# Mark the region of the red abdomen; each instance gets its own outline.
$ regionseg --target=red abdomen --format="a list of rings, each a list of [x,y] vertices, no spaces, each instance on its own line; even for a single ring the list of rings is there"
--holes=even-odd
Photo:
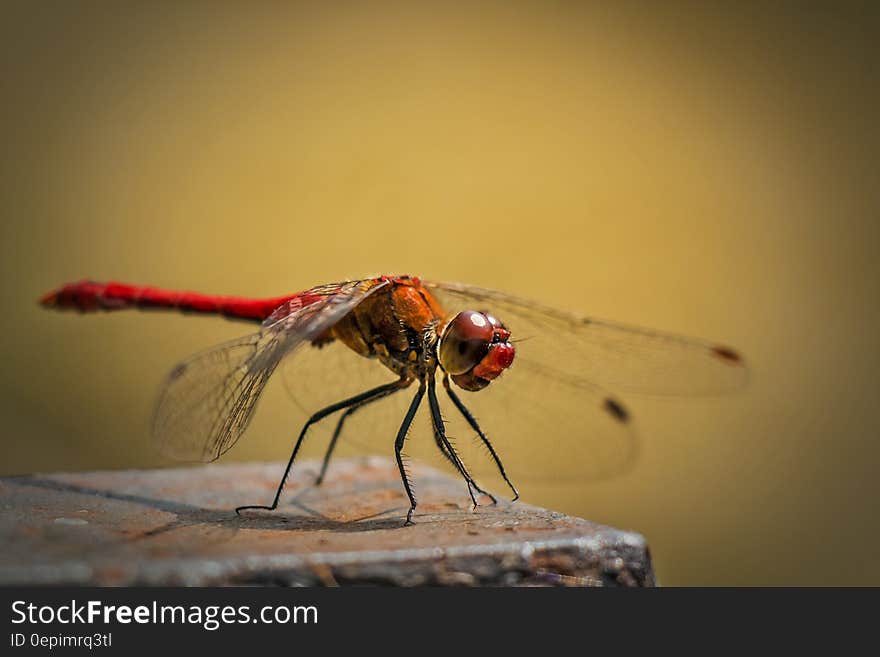
[[[39,301],[44,306],[88,312],[117,310],[129,308],[146,309],[150,308],[173,309],[181,311],[223,315],[228,317],[261,322],[283,303],[296,295],[262,299],[207,295],[190,292],[172,291],[153,287],[137,286],[113,282],[103,283],[87,280],[65,285],[44,295]]]

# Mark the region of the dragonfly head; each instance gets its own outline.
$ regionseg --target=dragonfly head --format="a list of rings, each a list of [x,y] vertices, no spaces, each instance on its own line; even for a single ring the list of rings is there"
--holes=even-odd
[[[438,360],[443,370],[451,375],[452,380],[460,387],[469,391],[476,391],[484,388],[513,363],[516,348],[509,342],[510,333],[498,319],[486,312],[462,311],[455,316],[442,328],[437,349]]]

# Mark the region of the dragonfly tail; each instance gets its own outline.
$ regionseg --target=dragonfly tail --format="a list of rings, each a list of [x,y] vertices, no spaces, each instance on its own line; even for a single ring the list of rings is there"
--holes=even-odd
[[[64,285],[43,295],[39,301],[43,307],[91,312],[116,310],[133,308],[140,309],[165,309],[189,312],[212,314],[258,322],[262,321],[291,296],[262,299],[209,295],[191,292],[166,290],[154,287],[132,285],[114,282],[102,283],[88,280]]]

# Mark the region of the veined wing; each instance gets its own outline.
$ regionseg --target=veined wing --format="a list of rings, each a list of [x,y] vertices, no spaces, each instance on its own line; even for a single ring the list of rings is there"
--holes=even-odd
[[[636,459],[638,444],[634,426],[623,404],[599,386],[517,367],[511,369],[485,389],[472,394],[452,386],[455,393],[480,423],[514,483],[541,481],[595,481],[617,475],[631,467]],[[291,424],[298,426],[321,408],[395,380],[396,376],[374,359],[361,358],[338,340],[319,347],[306,346],[283,361],[281,368],[286,387],[294,403]],[[333,458],[363,454],[393,456],[395,437],[416,388],[411,386],[348,414],[336,414],[312,426],[301,453],[318,459],[325,454],[340,419],[346,418]],[[504,486],[489,452],[442,387],[442,373],[438,373],[437,393],[448,436],[467,467],[483,483],[501,492]],[[436,446],[428,405],[424,402],[412,425],[404,447],[404,456],[456,473]]]
[[[705,394],[736,388],[745,382],[745,369],[732,351],[701,341],[598,320],[590,320],[489,290],[462,285],[423,281],[450,315],[464,309],[485,310],[497,316],[512,332],[518,352],[512,367],[484,390],[472,393],[452,387],[488,437],[514,483],[533,481],[594,481],[615,476],[629,469],[637,459],[638,441],[634,422],[622,400],[604,388],[666,394]],[[342,345],[332,343],[320,349],[310,348],[301,350],[284,364],[287,387],[305,417],[327,405],[394,379],[393,375],[374,361],[360,358]],[[404,390],[357,411],[347,419],[336,454],[371,452],[392,455],[394,437],[414,391]],[[503,490],[495,464],[482,442],[439,384],[439,399],[448,434],[469,470],[499,490]],[[427,408],[420,409],[404,448],[410,457],[449,468],[435,445]],[[315,426],[310,434],[310,454],[320,456],[327,447],[338,420],[334,417]]]
[[[624,403],[608,390],[660,395],[717,394],[744,386],[748,370],[734,350],[706,341],[575,315],[499,292],[463,284],[422,281],[450,315],[465,309],[488,311],[499,318],[511,332],[517,351],[512,367],[483,391],[473,394],[457,392],[480,423],[514,480],[540,479],[562,481],[604,479],[624,472],[634,464],[638,451],[638,440],[633,420]],[[492,473],[493,462],[472,451],[483,447],[482,441],[459,440],[459,450],[476,472]],[[450,419],[450,434],[459,437],[475,434],[461,419],[456,408],[447,405],[444,416]]]
[[[585,382],[573,382],[515,366],[485,389],[474,393],[452,387],[455,393],[476,418],[505,465],[506,471],[524,494],[529,491],[520,482],[598,481],[625,472],[636,460],[638,445],[634,425],[623,404],[602,388]],[[299,427],[309,416],[329,405],[395,380],[396,376],[376,360],[362,358],[337,341],[319,347],[305,346],[284,360],[280,367],[287,390],[294,402],[291,408],[291,427]],[[395,436],[417,387],[413,385],[364,407],[347,416],[333,458],[374,453],[393,458]],[[442,373],[438,373],[437,393],[448,436],[470,471],[482,482],[501,492],[505,486],[487,450],[442,387]],[[435,444],[428,405],[424,402],[411,426],[404,448],[405,456],[456,474]],[[342,414],[336,414],[312,426],[302,449],[303,455],[320,459],[326,451]]]
[[[153,419],[153,436],[160,450],[173,458],[206,462],[215,460],[233,446],[248,426],[265,385],[280,361],[305,342],[309,342],[338,321],[371,294],[389,283],[381,278],[320,286],[304,292],[282,304],[263,324],[259,332],[218,346],[198,354],[179,364],[170,372],[160,393]]]
[[[722,393],[742,387],[747,381],[747,369],[741,357],[733,349],[706,341],[569,313],[492,290],[456,283],[423,281],[450,314],[468,308],[490,312],[499,318],[511,331],[517,351],[513,368],[523,368],[539,372],[546,376],[585,384],[606,386],[614,390],[660,395],[697,395]]]

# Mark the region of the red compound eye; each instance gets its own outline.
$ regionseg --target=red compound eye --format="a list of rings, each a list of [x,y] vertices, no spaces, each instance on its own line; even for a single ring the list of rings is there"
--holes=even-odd
[[[496,329],[485,314],[473,311],[463,311],[454,317],[445,328],[441,336],[438,354],[440,362],[444,370],[453,375],[462,374],[474,368],[486,354]]]

